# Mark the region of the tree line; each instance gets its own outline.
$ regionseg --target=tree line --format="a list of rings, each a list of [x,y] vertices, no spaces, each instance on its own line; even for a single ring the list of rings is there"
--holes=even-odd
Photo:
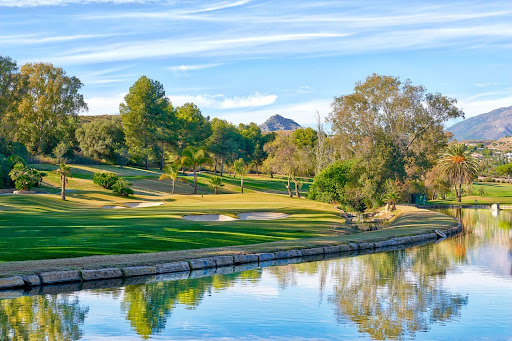
[[[415,85],[409,80],[402,81],[397,77],[373,74],[356,84],[352,93],[334,98],[328,118],[323,122],[317,112],[317,129],[307,128],[285,133],[264,134],[255,123],[235,125],[225,120],[205,116],[194,102],[175,107],[166,95],[163,85],[158,81],[142,75],[130,88],[119,108],[119,114],[81,123],[78,115],[88,109],[80,90],[83,85],[78,78],[66,75],[64,70],[47,63],[25,64],[20,69],[10,57],[0,57],[0,137],[3,143],[0,152],[4,161],[11,155],[34,154],[53,155],[60,162],[65,158],[78,154],[92,159],[123,166],[128,163],[145,167],[175,165],[182,160],[180,168],[196,172],[208,164],[214,173],[244,174],[249,171],[286,175],[288,195],[300,196],[301,177],[317,175],[308,196],[313,199],[338,203],[355,208],[375,207],[386,201],[393,203],[408,193],[424,192],[449,178],[435,169],[441,151],[448,145],[451,136],[444,131],[444,122],[465,115],[456,106],[456,100],[437,93],[429,93],[422,85]],[[191,156],[201,154],[204,160],[198,163],[191,162]],[[324,123],[328,124],[329,131],[324,130]]]

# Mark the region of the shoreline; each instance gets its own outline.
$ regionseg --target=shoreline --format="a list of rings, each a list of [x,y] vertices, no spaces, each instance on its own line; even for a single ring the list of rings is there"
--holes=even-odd
[[[301,263],[364,255],[405,249],[435,243],[439,238],[432,238],[434,233],[430,233],[415,236],[398,238],[387,241],[372,243],[376,247],[345,251],[339,251],[336,246],[316,249],[323,249],[324,253],[315,253],[315,249],[292,250],[284,252],[291,252],[294,256],[283,258],[277,258],[277,251],[274,259],[251,261],[253,255],[241,255],[248,257],[239,259],[240,263],[222,265],[208,266],[207,259],[195,259],[202,262],[204,267],[193,269],[184,270],[180,267],[170,268],[163,272],[128,276],[124,276],[125,272],[121,271],[122,276],[116,277],[95,278],[88,281],[83,278],[79,281],[68,281],[42,284],[31,286],[23,286],[4,288],[0,289],[0,299],[9,299],[24,296],[30,296],[65,293],[95,289],[108,289],[117,287],[163,281],[172,281],[201,278],[219,274],[223,275],[266,267]],[[457,235],[464,230],[459,222],[457,226],[444,230],[449,238]],[[102,269],[104,274],[114,269]],[[97,270],[81,270],[88,272]],[[138,267],[142,269],[148,267]]]
[[[463,227],[453,218],[440,213],[411,207],[401,218],[406,218],[407,227],[402,227],[394,221],[390,226],[399,225],[398,227],[338,237],[308,238],[257,244],[215,248],[151,253],[70,258],[0,263],[0,290],[13,288],[34,287],[42,285],[122,278],[218,268],[228,266],[293,258],[370,250],[379,250],[387,247],[412,244],[427,241],[436,241],[438,237],[434,230],[438,229],[450,236],[460,233]]]

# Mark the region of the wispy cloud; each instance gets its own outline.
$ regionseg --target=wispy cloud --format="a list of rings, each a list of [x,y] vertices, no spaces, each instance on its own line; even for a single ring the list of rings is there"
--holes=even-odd
[[[57,6],[73,4],[98,4],[103,3],[120,4],[141,3],[145,3],[156,2],[159,0],[0,0],[0,7],[28,7],[51,6]]]
[[[118,34],[98,34],[82,35],[84,34],[77,35],[55,36],[43,36],[39,33],[36,34],[16,35],[0,36],[0,44],[5,45],[18,45],[37,44],[41,44],[56,43],[65,42],[88,39],[102,38],[107,37],[112,37]]]
[[[184,13],[192,14],[193,13],[200,13],[216,11],[240,6],[244,5],[250,2],[252,0],[243,0],[239,1],[232,2],[228,1],[222,2],[215,4],[211,5],[211,6],[194,10],[186,11]]]
[[[271,94],[263,94],[255,93],[249,96],[233,97],[227,97],[221,94],[217,95],[170,95],[168,96],[175,106],[181,105],[188,102],[192,102],[201,107],[209,109],[229,109],[252,108],[265,106],[273,104],[279,96]]]
[[[200,64],[196,65],[185,65],[173,66],[166,68],[172,71],[179,72],[183,72],[192,71],[210,68],[215,67],[220,65],[222,64]]]

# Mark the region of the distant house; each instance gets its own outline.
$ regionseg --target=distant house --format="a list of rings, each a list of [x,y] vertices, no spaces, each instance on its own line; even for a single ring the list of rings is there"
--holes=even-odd
[[[472,153],[471,156],[476,159],[480,159],[479,160],[483,158],[483,155],[478,153]]]

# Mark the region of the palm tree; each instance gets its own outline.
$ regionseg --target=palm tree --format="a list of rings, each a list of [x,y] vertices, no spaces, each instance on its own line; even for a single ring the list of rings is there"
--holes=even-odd
[[[194,179],[194,194],[197,194],[197,172],[200,168],[202,164],[212,164],[212,159],[207,155],[206,151],[202,148],[196,148],[192,146],[189,146],[182,151],[181,158],[177,162],[183,166],[187,167],[193,171]]]
[[[67,177],[72,177],[71,170],[71,166],[61,163],[59,167],[55,172],[60,175],[61,181],[61,198],[62,200],[66,200],[65,189],[66,184],[68,181]]]
[[[438,164],[441,171],[449,178],[450,182],[455,188],[458,202],[461,202],[462,194],[462,185],[465,184],[471,183],[474,178],[478,175],[478,161],[472,157],[466,145],[462,143],[458,144],[453,144],[446,147],[446,148],[438,160]]]
[[[223,186],[222,180],[223,181],[221,177],[217,176],[214,176],[209,179],[210,185],[214,190],[214,193],[217,194],[218,194],[218,188]]]
[[[160,181],[168,179],[172,179],[172,194],[175,194],[175,182],[178,178],[179,172],[178,168],[176,164],[169,164],[164,167],[164,172],[159,178]]]
[[[246,173],[247,172],[247,168],[242,158],[239,159],[234,162],[235,175],[236,173],[240,174],[241,178],[241,192],[244,193],[244,188],[243,177]]]

